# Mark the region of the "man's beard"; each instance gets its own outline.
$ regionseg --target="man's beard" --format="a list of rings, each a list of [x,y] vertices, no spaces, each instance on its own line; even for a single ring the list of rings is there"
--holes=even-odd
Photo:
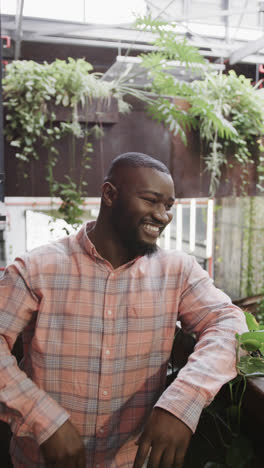
[[[143,256],[145,255],[150,256],[157,252],[158,248],[157,244],[155,243],[148,243],[136,239],[132,239],[134,240],[128,244],[129,250],[133,252],[135,256],[139,256],[137,255]]]
[[[158,249],[157,243],[148,243],[138,238],[139,237],[138,232],[139,226],[137,227],[134,226],[127,229],[123,229],[123,226],[129,226],[129,216],[127,220],[126,217],[119,214],[125,212],[122,206],[122,203],[119,203],[113,211],[113,217],[112,219],[113,225],[118,235],[123,246],[128,250],[132,257],[148,255],[149,256],[153,255]],[[120,223],[120,218],[122,218],[122,226]]]
[[[142,240],[138,239],[138,232],[136,228],[132,230],[131,229],[128,235],[126,233],[122,232],[119,231],[120,239],[124,247],[130,252],[133,257],[139,256],[143,256],[145,255],[150,256],[155,253],[158,249],[158,247],[156,243],[148,243]]]

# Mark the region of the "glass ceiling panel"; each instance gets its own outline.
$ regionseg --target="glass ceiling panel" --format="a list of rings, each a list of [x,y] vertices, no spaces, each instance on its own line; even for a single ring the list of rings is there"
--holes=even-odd
[[[124,46],[141,50],[150,50],[150,44],[153,38],[150,32],[136,31],[132,26],[136,15],[150,13],[152,17],[177,22],[176,30],[180,36],[186,36],[190,44],[199,48],[203,55],[223,60],[229,58],[233,64],[239,59],[248,63],[264,63],[264,0],[91,0],[24,0],[24,18],[21,25],[21,41],[33,41],[55,43],[112,47],[115,43],[120,49]],[[18,6],[22,0],[0,0],[2,16],[2,30],[16,42],[16,32],[19,24],[15,16]],[[248,41],[250,46],[245,49]],[[236,50],[241,50],[237,56]]]
[[[83,0],[76,0],[72,1],[66,0],[43,0],[45,1],[24,0],[24,4],[23,15],[28,16],[39,18],[58,19],[68,21],[75,21],[82,22],[83,20],[84,7],[83,6]]]
[[[16,0],[0,0],[1,13],[4,14],[16,14]]]
[[[263,35],[264,15],[264,3],[257,0],[229,0],[227,1],[219,0],[146,0],[148,10],[152,16],[169,21],[175,21],[180,25],[185,28],[187,33],[202,36],[211,36],[220,39],[225,39],[228,43],[235,39],[242,40],[255,40]]]
[[[24,0],[23,16],[39,18],[62,20],[66,21],[90,23],[109,24],[120,24],[133,22],[136,14],[145,14],[146,10],[145,0],[66,0],[36,0]],[[16,14],[17,0],[1,0],[1,10],[3,14]]]

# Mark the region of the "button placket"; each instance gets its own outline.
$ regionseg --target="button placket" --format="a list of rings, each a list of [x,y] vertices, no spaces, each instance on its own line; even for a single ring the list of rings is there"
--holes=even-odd
[[[108,431],[106,421],[102,420],[102,415],[109,414],[112,395],[113,376],[112,367],[112,358],[114,354],[114,342],[113,329],[115,324],[114,320],[115,298],[112,292],[112,286],[116,279],[112,273],[110,273],[106,282],[105,293],[105,301],[103,315],[103,333],[101,357],[101,367],[99,387],[98,412],[96,428],[98,439],[104,439],[107,435]],[[98,459],[97,462],[101,468],[102,466]]]

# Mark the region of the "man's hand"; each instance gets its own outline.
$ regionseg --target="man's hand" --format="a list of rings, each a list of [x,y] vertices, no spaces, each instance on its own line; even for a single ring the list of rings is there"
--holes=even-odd
[[[78,432],[71,422],[68,419],[54,434],[41,445],[41,448],[48,467],[65,468],[85,468],[86,466],[84,445]]]
[[[154,408],[148,420],[144,430],[138,441],[138,445],[139,445],[133,468],[141,468],[151,448],[151,452],[147,466],[147,468],[182,468],[183,466],[184,458],[193,432],[185,424],[172,414],[160,408]]]

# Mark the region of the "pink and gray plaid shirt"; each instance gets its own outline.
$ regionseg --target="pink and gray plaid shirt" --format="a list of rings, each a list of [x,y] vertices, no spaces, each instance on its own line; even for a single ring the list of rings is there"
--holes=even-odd
[[[243,315],[224,293],[215,288],[208,276],[192,257],[180,252],[159,250],[155,255],[139,257],[116,269],[98,254],[83,226],[79,233],[34,250],[20,258],[7,268],[0,284],[0,402],[1,419],[10,423],[13,433],[11,451],[14,467],[33,468],[45,466],[38,446],[50,436],[70,417],[83,438],[87,453],[87,468],[131,468],[137,449],[135,443],[152,408],[156,405],[169,411],[182,420],[194,431],[203,407],[209,404],[222,385],[235,376],[235,333],[247,330]],[[166,372],[177,320],[181,321],[184,331],[196,333],[199,340],[194,352],[176,380],[164,391]],[[17,336],[23,329],[24,359],[19,368],[10,353]]]

